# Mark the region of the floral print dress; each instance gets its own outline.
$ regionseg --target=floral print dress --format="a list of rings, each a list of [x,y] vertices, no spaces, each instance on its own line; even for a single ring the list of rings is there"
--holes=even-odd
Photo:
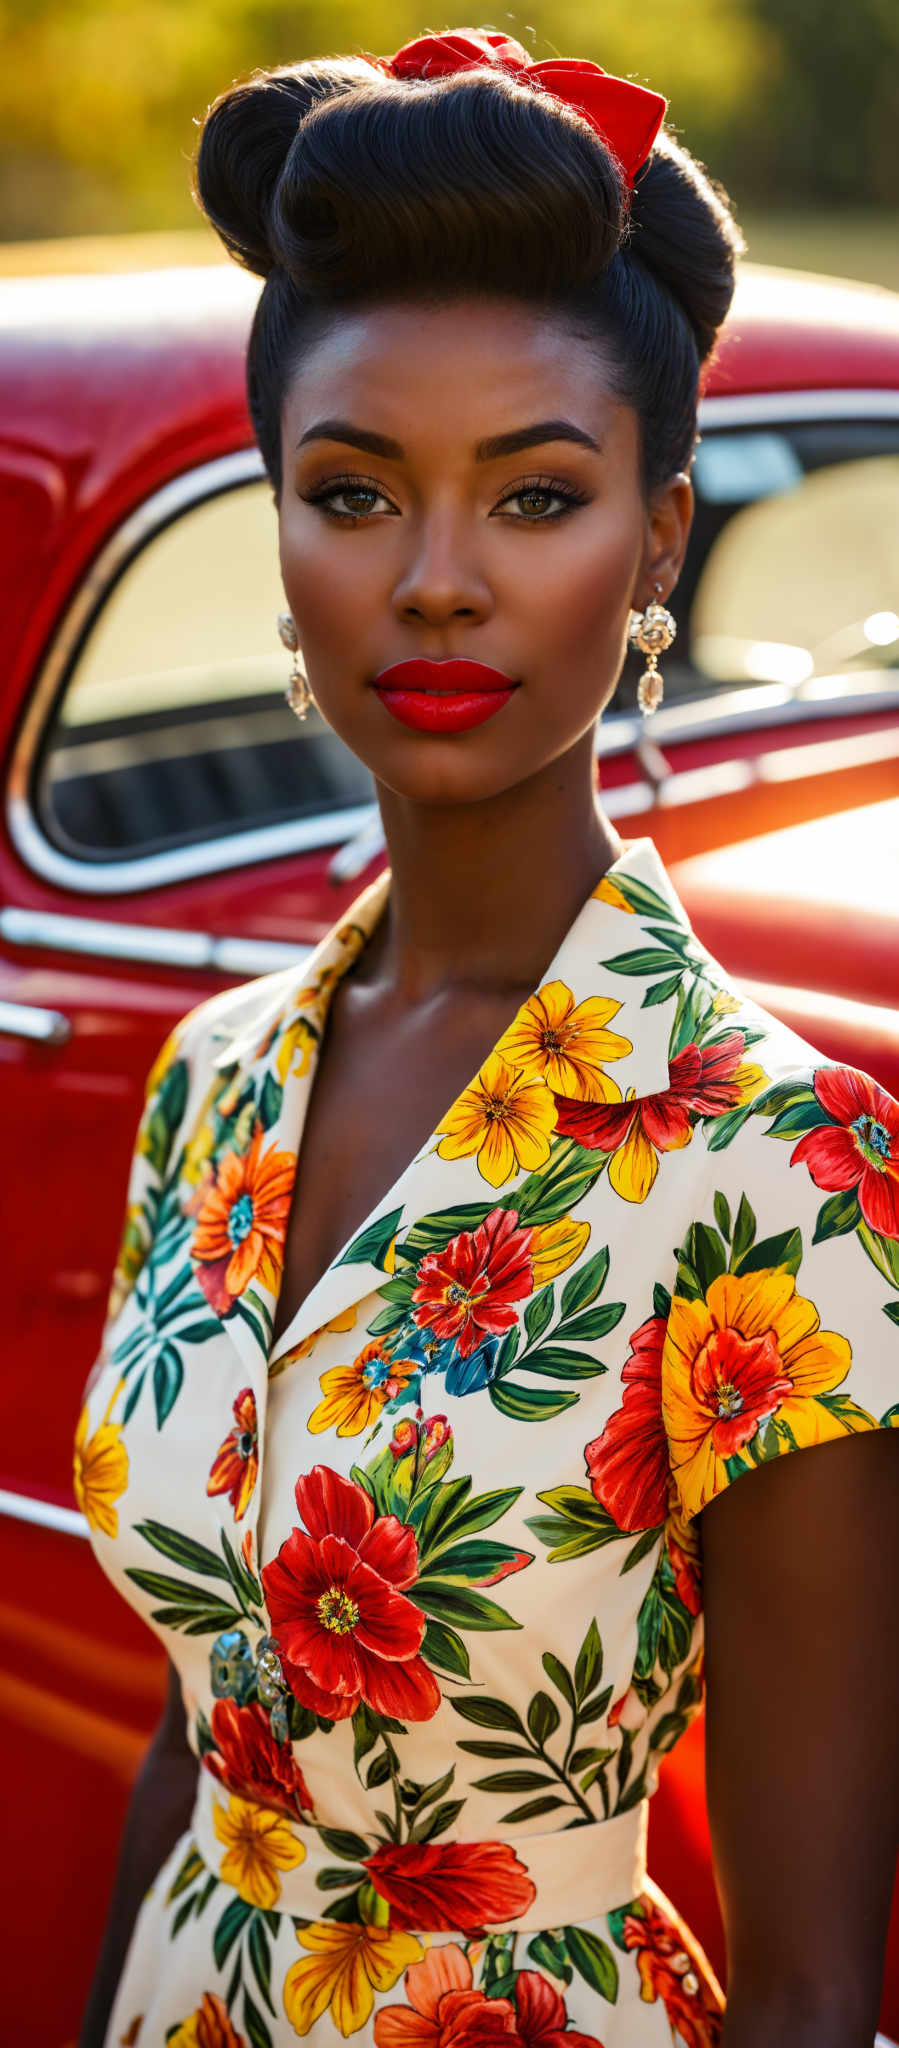
[[[384,911],[390,876],[377,880],[305,964],[214,996],[175,1028],[149,1078],[103,1345],[77,1429],[74,1482],[101,1565],[162,1640],[181,1677],[190,1740],[200,1762],[195,1813],[142,1903],[106,2037],[117,2048],[282,2048],[298,2039],[379,2048],[709,2048],[720,2039],[722,1994],[700,1949],[645,1871],[646,1815],[660,1756],[675,1744],[702,1701],[701,1509],[773,1457],[899,1421],[899,1105],[865,1073],[831,1064],[742,994],[699,942],[650,839],[627,845],[579,913],[542,982],[425,1145],[317,1284],[273,1348],[271,1334],[298,1149],[329,997]]]

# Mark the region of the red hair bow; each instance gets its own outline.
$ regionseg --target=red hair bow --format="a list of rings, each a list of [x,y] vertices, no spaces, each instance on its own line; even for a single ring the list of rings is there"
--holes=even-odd
[[[434,78],[485,66],[519,75],[522,83],[560,98],[586,119],[612,149],[623,170],[628,192],[633,193],[635,174],[649,154],[669,104],[664,96],[631,81],[608,73],[590,60],[559,59],[533,64],[523,46],[511,37],[483,30],[463,29],[440,35],[425,36],[404,45],[392,58],[371,59],[381,70],[397,78]]]

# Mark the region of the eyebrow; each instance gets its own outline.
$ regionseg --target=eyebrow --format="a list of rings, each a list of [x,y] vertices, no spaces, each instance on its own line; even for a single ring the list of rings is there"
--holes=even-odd
[[[550,419],[484,439],[475,446],[475,460],[485,463],[546,442],[565,441],[584,446],[597,453],[601,453],[601,444],[585,431],[567,419]],[[313,440],[323,439],[342,442],[391,460],[402,461],[406,453],[401,444],[392,438],[358,426],[349,420],[331,418],[318,421],[299,437],[297,448]]]

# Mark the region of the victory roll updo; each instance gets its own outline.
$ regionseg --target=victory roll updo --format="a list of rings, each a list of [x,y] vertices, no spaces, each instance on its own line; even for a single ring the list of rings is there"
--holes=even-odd
[[[411,297],[435,303],[479,293],[514,297],[569,319],[574,330],[597,344],[613,396],[635,408],[640,424],[643,492],[689,467],[695,445],[698,383],[733,297],[736,259],[746,248],[724,190],[664,127],[637,177],[631,204],[618,161],[589,122],[560,100],[518,81],[528,75],[484,66],[432,79],[399,79],[383,73],[362,55],[259,71],[214,102],[203,125],[196,167],[196,198],[233,257],[265,279],[249,341],[246,388],[254,431],[277,498],[281,489],[281,401],[306,348],[329,326],[338,308]]]

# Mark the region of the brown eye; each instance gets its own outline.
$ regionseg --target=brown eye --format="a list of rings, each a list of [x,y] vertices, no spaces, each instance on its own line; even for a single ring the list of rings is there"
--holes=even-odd
[[[501,501],[500,510],[517,501],[533,506],[536,500],[540,509],[525,510],[520,517],[520,523],[543,524],[552,523],[568,514],[579,505],[589,502],[588,497],[560,479],[537,479],[522,481]],[[546,504],[554,499],[560,509],[546,512]]]

